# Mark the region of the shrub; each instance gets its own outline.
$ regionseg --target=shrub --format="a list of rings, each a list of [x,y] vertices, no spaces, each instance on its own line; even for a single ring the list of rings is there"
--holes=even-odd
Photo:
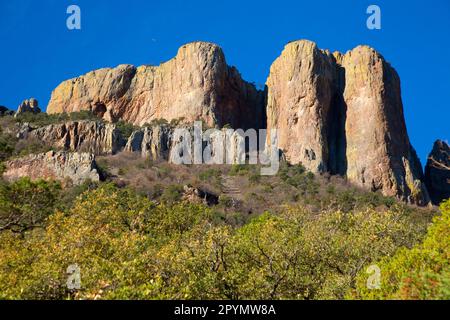
[[[24,178],[12,183],[0,183],[0,231],[6,230],[10,230],[14,232],[21,233],[37,227],[43,227],[46,219],[54,210],[60,194],[60,184],[55,182],[49,182],[42,180],[33,182],[28,178]]]
[[[441,215],[435,217],[423,242],[415,246],[411,249],[403,248],[398,251],[393,257],[386,257],[382,259],[377,263],[381,271],[381,278],[380,289],[376,290],[371,290],[367,288],[368,274],[365,274],[365,268],[360,272],[357,279],[357,289],[349,295],[350,298],[367,299],[442,299],[446,300],[450,299],[450,200],[442,203],[440,207]]]
[[[121,134],[124,139],[128,139],[137,128],[130,123],[129,123],[122,120],[120,122],[119,120],[116,124],[117,129],[119,130]]]
[[[168,185],[164,190],[161,197],[161,201],[164,203],[171,205],[175,203],[180,201],[182,196],[183,190],[182,186],[178,185]]]

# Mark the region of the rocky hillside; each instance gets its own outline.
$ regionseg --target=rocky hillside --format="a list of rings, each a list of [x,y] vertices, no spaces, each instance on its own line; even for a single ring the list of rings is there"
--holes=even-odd
[[[229,125],[234,128],[257,128],[277,129],[279,137],[278,146],[290,164],[302,164],[308,171],[344,176],[354,186],[371,191],[379,191],[386,196],[393,196],[410,203],[426,206],[432,198],[435,204],[449,195],[448,165],[440,155],[445,148],[435,146],[427,168],[427,187],[421,164],[409,139],[404,118],[399,76],[386,60],[371,47],[360,46],[344,54],[319,49],[312,41],[301,40],[287,44],[281,54],[272,64],[265,91],[259,91],[252,85],[243,80],[236,69],[227,65],[223,52],[217,45],[201,42],[190,43],[180,48],[176,57],[161,65],[136,67],[127,65],[93,71],[85,75],[61,83],[53,92],[46,111],[51,115],[88,111],[110,123],[94,121],[68,121],[37,128],[23,129],[24,137],[41,140],[54,148],[77,152],[88,152],[94,155],[111,155],[122,151],[137,152],[148,158],[171,160],[175,143],[172,139],[172,127],[168,125],[168,121],[190,123],[200,119],[209,126],[223,127]],[[123,137],[115,125],[118,120],[134,124],[129,136]],[[30,100],[23,106],[38,104]],[[230,157],[235,157],[231,149]]]

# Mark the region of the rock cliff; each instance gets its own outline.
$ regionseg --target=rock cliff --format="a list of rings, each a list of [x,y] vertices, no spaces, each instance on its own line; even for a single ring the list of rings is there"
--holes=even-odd
[[[121,65],[115,68],[107,68],[94,71],[80,77],[63,82],[53,92],[47,109],[47,113],[73,112],[83,110],[90,110],[109,121],[121,119],[137,125],[143,125],[157,119],[173,120],[183,118],[189,122],[200,119],[205,121],[210,126],[229,124],[238,128],[259,128],[264,126],[264,94],[252,85],[244,81],[236,69],[228,66],[221,48],[214,44],[202,42],[197,42],[184,45],[180,48],[176,57],[158,66],[141,66]]]
[[[114,124],[106,124],[99,121],[93,121],[86,120],[82,121],[71,121],[63,123],[50,125],[33,130],[27,134],[27,137],[33,137],[45,142],[53,147],[73,151],[88,152],[97,155],[101,155],[114,154],[122,149],[125,144],[125,140],[123,139],[121,134]]]
[[[366,46],[360,46],[344,54],[336,52],[332,55],[327,51],[320,50],[313,42],[303,40],[289,43],[280,56],[272,65],[267,82],[268,91],[267,116],[268,130],[279,129],[279,146],[290,163],[301,163],[312,172],[328,172],[347,176],[350,182],[367,189],[375,191],[380,190],[387,196],[395,196],[413,203],[424,204],[430,200],[423,182],[423,173],[417,156],[409,141],[403,113],[399,78],[396,72],[378,52]]]
[[[430,194],[432,200],[434,204],[439,205],[444,200],[450,198],[450,147],[445,141],[437,140],[434,144],[433,148],[428,157],[428,160],[425,169],[425,182]]]
[[[31,155],[22,158],[11,160],[6,163],[6,169],[2,177],[9,181],[16,180],[22,177],[29,177],[34,180],[39,179],[68,180],[69,178],[73,184],[78,185],[86,180],[99,181],[100,179],[99,173],[97,172],[94,155],[86,153],[55,152],[51,151],[46,153]]]

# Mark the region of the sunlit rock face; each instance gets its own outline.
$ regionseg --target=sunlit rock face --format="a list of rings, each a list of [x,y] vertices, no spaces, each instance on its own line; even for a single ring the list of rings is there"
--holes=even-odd
[[[158,66],[141,66],[121,65],[115,68],[107,68],[94,71],[80,77],[63,82],[53,92],[47,109],[47,113],[73,112],[83,110],[90,110],[110,122],[121,119],[137,125],[143,125],[157,119],[173,120],[182,118],[189,123],[199,119],[211,126],[223,126],[227,124],[237,128],[261,128],[264,124],[264,93],[243,80],[236,69],[227,65],[222,49],[214,44],[203,42],[194,42],[180,48],[176,57]]]
[[[420,163],[413,148],[410,144],[404,119],[399,77],[396,72],[383,58],[379,53],[367,46],[360,46],[344,54],[320,50],[313,42],[302,40],[290,43],[286,46],[280,57],[273,63],[268,80],[267,117],[268,131],[277,128],[279,133],[279,146],[290,163],[300,163],[313,172],[328,172],[347,176],[350,182],[369,190],[381,190],[386,196],[395,196],[413,203],[424,204],[429,201],[427,191],[423,183],[423,175]]]
[[[47,153],[33,154],[25,157],[12,160],[6,162],[6,169],[2,177],[8,181],[13,181],[23,177],[28,177],[33,180],[43,179],[54,180],[69,180],[76,185],[82,184],[85,180],[95,181],[99,181],[100,178],[95,161],[95,155],[87,153],[57,152],[51,151]]]

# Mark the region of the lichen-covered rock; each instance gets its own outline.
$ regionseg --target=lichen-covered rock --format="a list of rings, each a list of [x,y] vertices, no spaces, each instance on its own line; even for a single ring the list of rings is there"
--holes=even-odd
[[[87,152],[99,155],[115,154],[123,148],[125,144],[125,140],[123,139],[119,129],[113,124],[107,124],[97,121],[82,120],[84,121],[70,121],[63,123],[53,124],[30,131],[27,136],[36,138],[56,148],[73,151]]]
[[[308,169],[314,172],[327,172],[344,175],[354,184],[369,190],[381,190],[384,195],[393,196],[416,204],[426,204],[429,200],[426,188],[423,183],[423,174],[420,163],[410,143],[407,133],[403,112],[399,78],[395,70],[374,49],[362,45],[345,54],[335,53],[331,56],[328,51],[319,50],[314,43],[307,41],[296,41],[287,45],[279,58],[273,63],[267,83],[268,91],[267,116],[268,130],[278,129],[279,146],[290,163],[301,163]]]
[[[444,200],[450,198],[450,148],[449,144],[441,140],[437,140],[434,144],[432,151],[429,155],[425,170],[425,181],[431,197],[433,204],[439,205]]]
[[[264,94],[252,85],[244,81],[235,68],[227,66],[223,52],[217,45],[203,42],[194,42],[180,48],[176,57],[158,66],[140,66],[122,65],[112,69],[108,68],[94,71],[74,79],[63,82],[53,92],[47,109],[47,113],[57,113],[89,110],[109,121],[122,119],[137,125],[143,125],[157,119],[172,120],[182,118],[190,122],[201,119],[211,126],[228,124],[238,128],[258,128],[264,125]]]
[[[29,155],[22,158],[11,160],[6,162],[6,169],[3,175],[5,180],[10,181],[16,180],[22,177],[29,177],[33,180],[41,179],[62,180],[66,180],[70,179],[73,184],[78,185],[87,180],[95,181],[99,181],[100,177],[96,167],[95,158],[94,154],[84,153],[57,152],[51,151],[47,153]]]
[[[278,129],[278,136],[279,148],[282,149],[288,161],[292,163],[302,163],[305,167],[314,172],[324,172],[329,170],[329,151],[328,140],[331,133],[328,118],[333,108],[335,68],[333,57],[327,52],[318,49],[315,43],[303,40],[292,42],[286,45],[280,57],[275,60],[270,69],[270,74],[267,80],[268,93],[267,104],[268,135],[271,129]]]
[[[41,110],[38,105],[38,101],[36,99],[32,98],[23,101],[19,106],[15,115],[16,116],[26,112],[36,113],[40,113],[42,111]]]
[[[383,57],[372,48],[365,46],[360,46],[337,58],[338,62],[342,67],[345,73],[345,81],[344,100],[346,107],[345,136],[346,146],[347,177],[352,182],[360,186],[374,191],[381,190],[386,196],[395,196],[408,201],[419,204],[430,202],[423,182],[423,173],[419,161],[409,141],[404,118],[400,86],[400,80],[395,70],[385,61]]]
[[[157,125],[150,127],[145,127],[132,133],[126,145],[124,150],[128,152],[140,152],[143,157],[153,159],[168,160],[169,156],[170,149],[171,143],[171,137],[172,133],[170,127],[166,125]]]

